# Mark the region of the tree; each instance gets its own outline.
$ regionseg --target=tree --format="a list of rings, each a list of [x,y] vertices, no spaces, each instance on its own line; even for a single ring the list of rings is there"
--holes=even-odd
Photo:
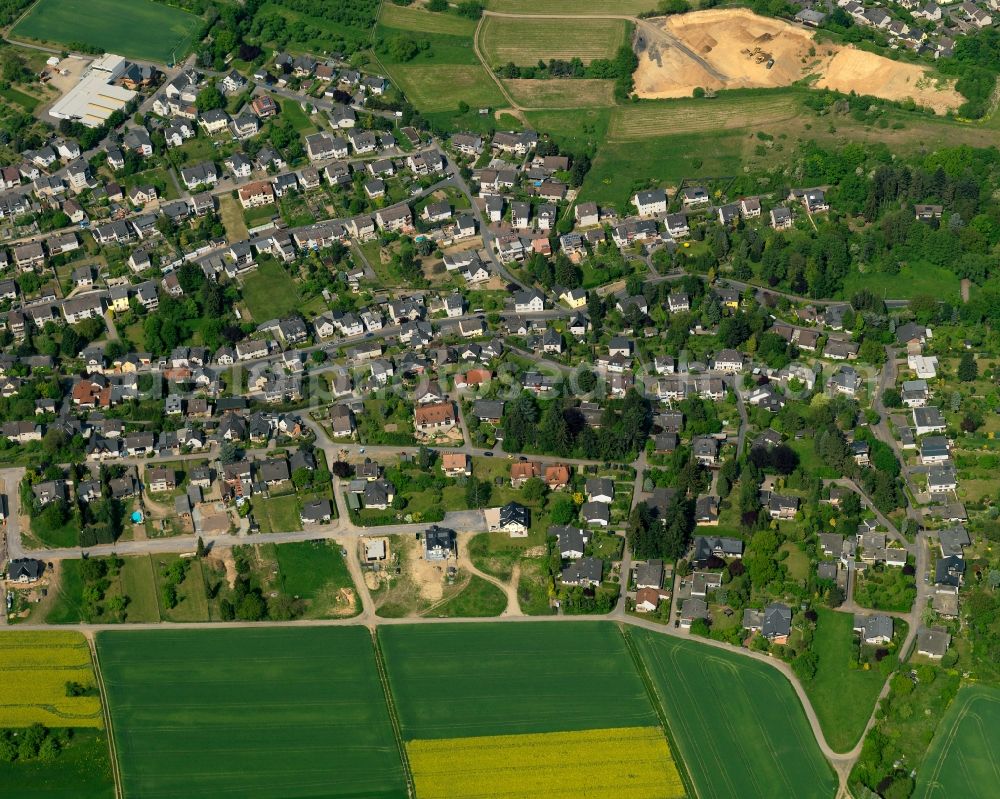
[[[332,473],[341,479],[347,479],[352,473],[352,468],[350,464],[342,460],[337,460],[332,464],[331,469]]]
[[[481,508],[486,506],[489,502],[492,492],[492,488],[489,482],[478,479],[474,477],[468,477],[465,488],[465,497],[466,503],[469,508]]]
[[[554,500],[549,510],[552,523],[556,525],[564,525],[569,524],[576,518],[577,512],[576,506],[572,499],[564,494],[560,494]]]
[[[242,620],[253,621],[259,621],[265,618],[267,608],[264,599],[259,593],[252,592],[245,595],[240,601],[236,609],[236,617]]]
[[[957,370],[957,377],[962,382],[972,382],[976,380],[978,376],[978,368],[973,353],[967,350],[962,353]]]
[[[396,61],[403,62],[412,60],[419,52],[419,45],[411,37],[401,34],[393,37],[388,46],[388,52]]]
[[[226,102],[224,97],[219,89],[214,85],[209,85],[202,89],[198,94],[196,100],[196,106],[199,112],[204,113],[211,110],[225,108]]]
[[[811,651],[806,651],[800,655],[793,661],[792,666],[794,673],[804,682],[810,681],[815,677],[817,669],[817,657],[815,653]]]
[[[884,390],[882,394],[882,401],[885,407],[890,408],[898,408],[902,406],[902,399],[900,391],[893,387]]]
[[[240,447],[238,443],[230,441],[226,441],[221,444],[219,458],[221,463],[225,464],[232,463],[238,460],[240,456]]]
[[[529,502],[536,502],[542,499],[545,495],[547,491],[547,486],[539,477],[532,477],[523,484],[521,489],[523,498]]]
[[[204,558],[206,554],[206,548],[202,536],[198,536],[197,542],[196,555],[199,559]]]

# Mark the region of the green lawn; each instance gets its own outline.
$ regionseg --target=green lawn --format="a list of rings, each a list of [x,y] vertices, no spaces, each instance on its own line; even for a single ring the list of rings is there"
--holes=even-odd
[[[355,587],[339,545],[334,541],[317,540],[280,544],[275,547],[282,591],[292,597],[298,597],[307,603],[306,617],[315,618],[344,615],[350,610],[338,593],[343,589],[348,589],[356,596]],[[360,611],[356,604],[354,610]]]
[[[96,643],[108,693],[125,798],[161,797],[258,799],[280,796],[368,799],[405,799],[407,791],[368,630],[359,628],[274,628],[198,631],[101,632]]]
[[[493,617],[501,615],[507,606],[507,599],[505,594],[499,587],[476,575],[472,575],[468,585],[457,595],[444,604],[434,609],[433,613],[427,614],[442,617]]]
[[[135,622],[160,621],[160,616],[150,556],[124,557],[124,563],[120,575],[122,593],[130,598],[126,608],[126,621]]]
[[[799,799],[831,799],[838,785],[811,732],[803,710],[790,684],[777,670],[741,655],[640,629],[632,629],[628,632],[652,683],[656,695],[669,724],[675,759],[684,763],[700,799],[795,797]]]
[[[457,112],[460,101],[464,102],[473,108],[486,107],[494,108],[505,104],[503,95],[481,64],[444,63],[426,64],[410,63],[386,65],[391,77],[400,87],[406,96],[419,110],[429,112]]]
[[[940,722],[924,762],[918,770],[916,788],[913,794],[914,799],[950,799],[957,796],[966,799],[985,799],[996,795],[999,774],[996,754],[1000,743],[1000,690],[983,685],[963,686]]]
[[[32,113],[41,101],[39,99],[17,89],[12,88],[0,89],[0,96],[21,106],[27,112]]]
[[[819,615],[812,648],[819,659],[815,679],[803,683],[830,746],[837,752],[847,751],[858,741],[870,716],[887,676],[877,669],[867,670],[849,667],[855,648],[853,641],[853,616],[849,613],[843,613],[821,608],[817,611]]]
[[[196,622],[209,620],[208,602],[201,560],[187,559],[188,566],[184,579],[177,587],[177,604],[172,608],[166,607],[160,598],[160,611],[165,621],[180,622]],[[161,597],[164,583],[164,569],[170,566],[175,560],[179,560],[178,556],[164,554],[150,556],[155,580],[156,597]]]
[[[290,122],[295,130],[304,135],[311,133],[316,132],[317,128],[301,106],[301,104],[293,100],[287,99],[282,101],[280,105],[282,118]]]
[[[683,178],[698,175],[737,175],[741,168],[741,154],[745,133],[723,130],[638,139],[627,143],[602,147],[597,154],[580,190],[579,200],[613,204],[623,209],[636,190],[664,184],[677,185]],[[594,115],[600,118],[603,112],[597,110]]]
[[[254,208],[244,210],[243,215],[244,221],[248,228],[254,228],[270,221],[279,213],[277,205],[270,204]]]
[[[378,634],[385,657],[404,739],[498,735],[656,725],[658,721],[617,626],[606,622],[569,622],[565,623],[473,624],[381,627]],[[442,690],[430,690],[430,686],[443,686]]]
[[[82,43],[128,57],[168,63],[174,55],[178,60],[186,54],[201,23],[199,17],[177,8],[149,0],[40,0],[11,32],[15,36],[68,45]]]
[[[29,799],[115,799],[115,790],[112,775],[107,740],[103,731],[75,729],[71,741],[53,761],[8,762],[0,759],[0,785],[8,786],[12,796],[20,796]]]
[[[908,299],[922,294],[941,298],[945,300],[957,299],[960,292],[960,280],[953,270],[943,267],[937,267],[929,263],[916,263],[911,265],[903,265],[898,274],[872,273],[863,275],[853,270],[849,272],[844,281],[843,296],[848,298],[865,288],[879,296],[884,296],[895,299]]]
[[[299,513],[298,498],[293,494],[282,496],[274,496],[253,500],[252,506],[255,517],[261,527],[261,532],[269,533],[290,532],[302,529],[302,524]]]
[[[30,526],[31,532],[43,545],[55,548],[75,547],[78,543],[79,535],[79,528],[72,519],[62,526],[54,527],[45,524],[41,516],[36,516],[31,522]]]
[[[243,279],[242,290],[243,298],[255,321],[262,322],[275,318],[286,316],[299,308],[302,302],[299,286],[276,260],[269,258],[261,258],[257,268]]]

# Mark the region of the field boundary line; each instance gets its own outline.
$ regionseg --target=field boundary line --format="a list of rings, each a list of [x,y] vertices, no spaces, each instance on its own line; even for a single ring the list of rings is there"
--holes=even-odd
[[[383,655],[375,626],[369,628],[378,674],[385,698],[390,722],[399,753],[406,783],[408,796],[412,798],[416,796],[415,785],[406,750],[390,685]]]
[[[487,62],[480,47],[479,39],[481,31],[485,22],[489,15],[489,11],[484,11],[480,17],[479,21],[473,34],[473,44],[474,52],[482,67],[486,71],[497,86],[504,97],[514,110],[521,112],[525,110],[522,106],[515,102],[501,81]]]
[[[6,30],[8,34],[29,14],[33,11],[36,6],[42,1],[40,0],[33,0],[33,2],[8,26]]]
[[[650,702],[660,722],[671,751],[671,757],[676,767],[687,795],[693,799],[700,799],[693,781],[687,771],[687,766],[679,756],[680,752],[668,723],[664,709],[643,661],[633,642],[627,625],[619,624],[618,629],[631,656],[638,674],[643,684]]]
[[[118,799],[124,799],[124,790],[120,770],[108,696],[104,682],[103,673],[96,644],[96,636],[87,638],[88,647],[90,651],[97,685],[101,699],[104,716],[111,759],[112,773],[115,785],[115,794]]]

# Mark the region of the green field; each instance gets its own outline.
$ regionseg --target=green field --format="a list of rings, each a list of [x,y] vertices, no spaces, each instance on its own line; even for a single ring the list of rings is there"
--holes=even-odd
[[[276,260],[269,258],[260,258],[256,269],[243,278],[242,285],[243,298],[254,320],[259,323],[275,318],[281,318],[299,309],[302,303],[299,286]],[[300,524],[296,513],[295,524]]]
[[[611,59],[628,38],[628,23],[622,20],[580,19],[572,21],[572,34],[568,35],[566,19],[526,19],[487,17],[480,31],[480,48],[487,63],[494,68],[509,63],[532,67],[540,60],[556,59],[561,60],[581,59],[585,64],[596,59]]]
[[[198,17],[183,10],[150,0],[40,0],[13,29],[12,36],[63,44],[71,47],[75,44],[84,44],[128,57],[167,63],[174,57],[180,59],[189,51],[201,22]]]
[[[862,274],[852,269],[845,278],[843,296],[850,297],[862,289],[868,290],[878,295],[899,299],[907,299],[921,295],[927,295],[957,302],[960,294],[960,280],[953,270],[943,267],[938,267],[928,263],[918,263],[910,265],[901,265],[899,272],[895,274],[880,273]]]
[[[474,109],[483,106],[494,108],[506,103],[499,89],[481,65],[445,64],[411,65],[387,65],[390,75],[411,102],[422,111],[456,111],[460,102],[465,102]]]
[[[593,79],[555,79],[543,80],[513,79],[504,81],[504,86],[515,101],[526,108],[540,108],[569,109],[599,107],[609,107],[615,104],[613,82],[609,80]]]
[[[73,731],[72,739],[55,760],[47,761],[11,762],[0,760],[0,785],[6,786],[11,796],[26,797],[30,799],[114,799],[115,792],[106,737],[102,731],[77,729]]]
[[[472,575],[467,585],[456,596],[445,603],[435,608],[429,615],[452,618],[457,617],[488,617],[501,615],[507,606],[507,597],[501,589],[492,583],[476,575]]]
[[[476,21],[453,14],[430,12],[414,6],[401,6],[394,3],[383,3],[379,17],[379,23],[390,28],[418,32],[472,37],[476,28]]]
[[[605,622],[571,622],[564,623],[470,624],[384,627],[378,630],[403,735],[405,740],[597,729],[616,726],[655,726],[658,722],[640,677],[633,667],[619,627]]]
[[[356,601],[356,591],[346,563],[336,542],[323,540],[279,544],[275,548],[279,569],[281,589],[289,596],[300,598],[307,603],[306,617],[315,618],[334,616],[354,615],[361,610]],[[356,604],[350,605],[342,593],[349,591]]]
[[[862,734],[887,676],[878,670],[866,670],[850,667],[851,654],[856,648],[853,643],[853,615],[820,608],[813,647],[818,659],[817,673],[813,680],[803,683],[819,720],[828,743],[836,752],[847,751],[856,743]],[[850,697],[852,701],[844,701],[844,697]]]
[[[489,10],[503,13],[526,14],[570,14],[574,15],[605,14],[637,15],[644,12],[655,10],[657,5],[653,0],[615,0],[614,4],[605,0],[487,0],[486,5]]]
[[[962,687],[940,722],[924,762],[918,770],[914,799],[942,799],[956,797],[967,799],[986,799],[994,796],[1000,777],[1000,766],[997,759],[997,751],[1000,746],[1000,690],[980,685]]]
[[[239,797],[247,799],[280,796],[366,799],[406,797],[404,778],[368,631],[359,628],[277,628],[199,631],[105,632],[97,634],[99,659],[108,695],[125,797]]]
[[[701,799],[795,797],[799,799],[830,799],[838,786],[815,741],[797,697],[787,680],[775,669],[740,655],[640,629],[628,631],[651,680],[670,727],[675,758],[684,763]]]

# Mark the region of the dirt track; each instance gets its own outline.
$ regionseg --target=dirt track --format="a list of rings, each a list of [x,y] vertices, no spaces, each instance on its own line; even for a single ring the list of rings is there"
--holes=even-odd
[[[939,114],[959,106],[965,99],[947,82],[928,77],[925,69],[849,47],[814,42],[813,32],[777,19],[758,16],[745,9],[713,9],[640,22],[636,28],[634,44],[640,63],[635,75],[636,92],[642,98],[674,98],[691,96],[694,89],[774,88],[788,85],[811,76],[815,78],[814,87],[881,96],[894,101],[911,98],[919,105],[931,107]],[[766,67],[767,59],[774,59],[771,68]]]

